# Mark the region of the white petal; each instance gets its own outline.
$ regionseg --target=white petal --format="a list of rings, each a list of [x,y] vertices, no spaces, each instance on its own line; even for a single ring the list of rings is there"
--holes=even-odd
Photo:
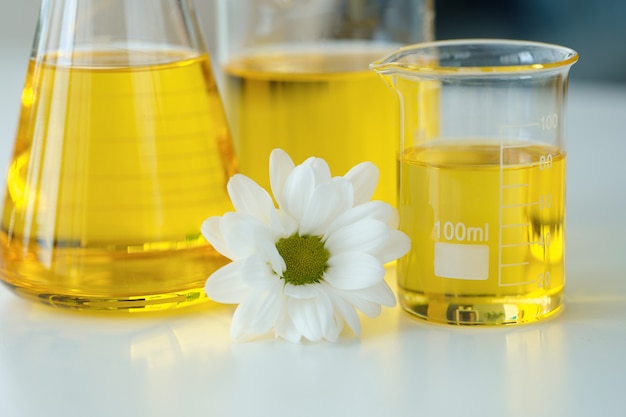
[[[398,210],[394,208],[393,208],[390,216],[387,222],[387,225],[392,229],[397,229],[399,225],[399,217]]]
[[[352,182],[354,189],[354,204],[359,205],[370,201],[375,191],[379,178],[379,171],[375,164],[368,162],[364,162],[355,166],[346,173],[344,177]]]
[[[328,330],[325,336],[324,335],[324,339],[330,342],[336,342],[338,339],[340,334],[343,327],[343,322],[344,321],[339,318],[335,317],[335,322],[332,328]]]
[[[379,221],[371,219],[364,219],[348,225],[331,234],[325,242],[325,247],[334,255],[344,252],[364,252],[375,256],[379,252],[386,247],[391,232],[385,224]]]
[[[396,298],[393,292],[387,283],[384,281],[380,283],[364,289],[358,290],[353,292],[352,295],[360,298],[364,300],[368,301],[388,307],[394,307],[396,304]]]
[[[366,288],[381,282],[384,278],[385,272],[383,265],[374,257],[365,253],[355,252],[346,252],[331,256],[328,262],[328,268],[324,274],[324,279],[331,285],[336,288],[350,290]]]
[[[256,308],[257,306],[253,298],[248,298],[237,307],[232,318],[230,332],[231,338],[236,341],[247,341],[259,335],[259,334],[255,332],[252,326],[252,322],[257,313]]]
[[[313,193],[309,204],[305,208],[302,216],[300,220],[299,233],[302,235],[317,235],[321,234],[319,230],[323,230],[329,220],[334,217],[336,210],[337,196],[331,182],[316,187]]]
[[[332,181],[331,180],[331,172],[328,163],[324,159],[315,157],[311,157],[304,161],[302,165],[309,165],[312,169],[314,173],[315,181],[316,185],[318,185]]]
[[[281,237],[288,237],[292,235],[297,232],[298,228],[298,222],[286,212],[281,209],[273,212],[271,216],[270,222],[272,230],[274,230],[276,234],[276,240]]]
[[[249,228],[246,226],[242,226],[242,223],[254,223],[248,227],[252,229],[258,220],[246,214],[233,212],[228,212],[221,217],[219,226],[224,244],[229,249],[231,259],[243,259],[255,253],[256,247],[255,243],[244,234],[245,240],[242,242],[242,230]]]
[[[284,293],[288,296],[297,299],[311,299],[319,296],[320,292],[319,288],[316,284],[304,285],[293,285],[288,283],[285,284]]]
[[[329,224],[341,213],[352,207],[352,184],[340,177],[336,177],[330,182],[318,185],[315,189],[300,221],[300,234],[321,235],[327,230]]]
[[[356,206],[340,214],[328,227],[325,235],[328,236],[337,230],[348,225],[356,222],[365,218],[375,219],[387,224],[392,216],[393,211],[394,209],[388,204],[381,201],[373,201]]]
[[[355,334],[359,336],[361,332],[360,320],[358,315],[355,309],[352,305],[341,299],[336,302],[335,307],[335,311],[340,312],[340,316],[343,321],[345,321]]]
[[[255,255],[244,260],[240,261],[242,265],[240,271],[243,282],[250,287],[259,290],[265,290],[275,286],[277,281],[280,281],[280,278],[274,274],[271,268],[263,257],[259,255]]]
[[[411,246],[411,241],[409,237],[401,231],[395,230],[390,230],[389,238],[385,246],[377,253],[375,255],[383,264],[398,259],[407,253]]]
[[[381,305],[389,307],[394,307],[396,304],[396,299],[394,293],[389,287],[385,281],[367,288],[353,291],[347,291],[335,290],[334,293],[338,297],[342,298],[346,302],[361,311],[369,317],[375,317],[379,315],[381,311]]]
[[[284,338],[284,339],[293,343],[300,343],[302,336],[301,332],[297,329],[288,314],[285,306],[283,311],[281,311],[277,324],[275,328],[275,336]]]
[[[283,188],[282,197],[282,204],[281,208],[297,220],[301,219],[308,205],[315,188],[315,180],[313,171],[311,167],[306,165],[298,165],[291,173],[287,179]]]
[[[346,302],[340,292],[337,291],[326,283],[322,284],[326,286],[325,290],[331,299],[335,312],[335,314],[338,320],[345,321],[358,337],[361,330],[360,321],[359,317],[354,308],[350,303]]]
[[[279,205],[283,206],[282,197],[282,191],[288,177],[293,170],[295,166],[292,160],[284,150],[277,148],[270,153],[270,179],[271,189],[274,196]]]
[[[313,310],[310,305],[314,302],[311,300],[300,300],[288,299],[287,304],[290,318],[297,332],[303,337],[312,341],[317,341],[321,339],[321,327],[318,319],[312,311]]]
[[[282,294],[280,282],[275,286],[264,291],[251,291],[243,302],[236,309],[231,322],[231,339],[238,341],[248,340],[268,332],[275,327],[281,312],[285,308],[284,301],[286,300]]]
[[[243,282],[241,272],[243,261],[235,261],[224,266],[213,273],[207,280],[205,286],[205,291],[208,297],[213,300],[222,303],[234,304],[242,302],[249,293],[250,288]]]
[[[275,282],[273,287],[257,298],[256,303],[256,313],[255,313],[251,323],[252,332],[259,334],[263,334],[268,332],[275,326],[285,299],[282,293],[282,282],[279,281]]]
[[[233,260],[235,256],[229,248],[224,239],[221,230],[221,217],[214,216],[207,219],[201,224],[201,233],[209,243],[213,246],[215,250],[229,259]]]
[[[235,174],[229,181],[227,186],[229,195],[235,209],[239,212],[251,215],[266,223],[269,223],[270,214],[275,208],[270,195],[261,187],[251,179],[241,174]]]
[[[322,292],[322,296],[317,298],[316,300],[320,314],[321,325],[322,329],[322,337],[327,340],[332,341],[337,339],[339,332],[338,327],[342,327],[343,323],[337,321],[333,305],[329,297],[326,293]]]
[[[331,331],[334,323],[334,316],[331,302],[327,295],[320,291],[320,296],[312,299],[303,300],[288,298],[288,308],[289,314],[297,330],[307,339],[311,341],[318,341],[325,337],[328,332]]]
[[[353,305],[357,309],[364,313],[367,316],[373,318],[378,316],[381,312],[381,306],[380,304],[365,300],[355,295],[350,294],[346,294],[344,298],[345,301]]]
[[[274,233],[270,226],[247,214],[235,212],[229,212],[222,216],[220,225],[223,238],[234,259],[242,259],[256,254],[263,245],[270,246],[274,245]]]
[[[286,264],[284,260],[278,251],[274,243],[272,244],[263,245],[259,247],[259,251],[262,257],[269,262],[269,265],[275,274],[281,277],[286,269]]]
[[[296,233],[298,229],[298,222],[283,210],[275,210],[272,214],[270,222],[273,233],[273,241],[271,245],[268,244],[260,247],[261,252],[269,261],[275,273],[282,276],[286,268],[286,264],[276,248],[276,243],[282,238],[286,238]]]

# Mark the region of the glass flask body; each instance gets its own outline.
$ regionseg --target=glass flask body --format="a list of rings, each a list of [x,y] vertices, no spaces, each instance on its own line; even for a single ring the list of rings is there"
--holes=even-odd
[[[433,40],[433,5],[431,0],[394,0],[383,2],[376,0],[309,0],[305,1],[245,0],[216,0],[212,9],[216,44],[212,48],[218,64],[224,100],[242,173],[250,176],[265,186],[269,185],[266,162],[272,149],[278,147],[285,149],[298,163],[311,156],[324,157],[335,175],[342,175],[359,162],[370,160],[380,168],[380,179],[375,198],[396,204],[396,164],[399,119],[393,96],[367,67],[371,61],[403,44]]]
[[[21,112],[8,174],[1,229],[0,278],[19,294],[61,307],[94,310],[123,310],[142,311],[190,305],[206,301],[202,286],[211,272],[227,262],[199,234],[203,219],[231,209],[225,184],[236,167],[229,132],[210,63],[190,1],[162,0],[43,0],[34,44],[22,97]]]

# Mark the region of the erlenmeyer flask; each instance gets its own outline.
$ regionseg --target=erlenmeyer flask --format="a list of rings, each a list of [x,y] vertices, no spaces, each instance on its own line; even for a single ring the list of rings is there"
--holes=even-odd
[[[199,234],[203,219],[231,209],[225,186],[235,167],[228,128],[207,54],[190,0],[43,0],[22,100],[22,106],[9,173],[0,233],[0,278],[19,293],[53,305],[80,309],[135,310],[158,309],[193,304],[206,299],[202,287],[211,272],[226,262]]]

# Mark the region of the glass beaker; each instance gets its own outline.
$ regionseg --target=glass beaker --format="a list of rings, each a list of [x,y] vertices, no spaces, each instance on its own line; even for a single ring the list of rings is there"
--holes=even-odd
[[[269,186],[267,163],[271,149],[278,147],[285,149],[297,163],[311,156],[327,159],[334,175],[342,175],[357,163],[368,160],[376,163],[380,170],[380,181],[375,197],[394,204],[397,198],[396,175],[397,140],[399,121],[393,95],[368,68],[371,61],[405,44],[433,40],[433,0],[232,0],[214,0],[212,9],[215,46],[212,54],[219,66],[220,84],[238,158],[240,172],[253,178],[265,187]]]
[[[43,0],[25,85],[13,156],[9,169],[0,236],[0,278],[20,294],[60,307],[100,310],[148,310],[190,305],[207,299],[202,288],[210,273],[227,262],[202,237],[199,230],[204,219],[231,209],[225,186],[235,166],[227,123],[207,54],[190,0]]]
[[[412,249],[397,263],[399,302],[409,312],[431,321],[458,324],[507,324],[532,322],[554,314],[562,306],[564,285],[566,120],[567,73],[578,57],[570,48],[540,43],[500,40],[458,40],[436,42],[402,48],[371,66],[397,94],[403,116],[403,132],[400,138],[400,228],[412,238]]]

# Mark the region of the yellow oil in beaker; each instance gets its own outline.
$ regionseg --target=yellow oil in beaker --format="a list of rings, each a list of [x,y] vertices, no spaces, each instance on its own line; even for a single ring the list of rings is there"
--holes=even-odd
[[[70,307],[100,309],[162,308],[202,300],[204,282],[211,272],[226,262],[200,235],[200,226],[205,218],[232,210],[224,185],[235,168],[227,126],[207,56],[180,51],[151,51],[149,57],[139,56],[143,64],[134,64],[135,54],[121,51],[74,52],[71,57],[46,56],[31,60],[27,75],[15,148],[8,176],[8,184],[2,221],[0,270],[5,281],[22,293],[40,298],[49,303]],[[73,63],[67,66],[58,63],[65,61]]]
[[[379,184],[374,198],[383,200],[395,205],[397,190],[396,176],[397,142],[400,122],[394,95],[367,66],[382,54],[380,47],[350,49],[345,45],[330,46],[307,51],[306,47],[277,53],[257,54],[235,60],[225,66],[225,103],[229,106],[233,135],[238,142],[238,156],[241,172],[268,186],[267,159],[272,149],[278,147],[285,149],[297,163],[313,155],[326,159],[334,175],[343,175],[356,164],[365,161],[373,161],[380,170]]]
[[[562,304],[564,281],[564,223],[565,155],[554,147],[526,142],[506,142],[502,145],[477,140],[473,142],[436,141],[426,146],[406,149],[402,159],[401,200],[399,204],[401,223],[400,228],[412,239],[412,251],[398,261],[399,300],[407,310],[432,321],[475,324],[531,322],[555,313]]]

